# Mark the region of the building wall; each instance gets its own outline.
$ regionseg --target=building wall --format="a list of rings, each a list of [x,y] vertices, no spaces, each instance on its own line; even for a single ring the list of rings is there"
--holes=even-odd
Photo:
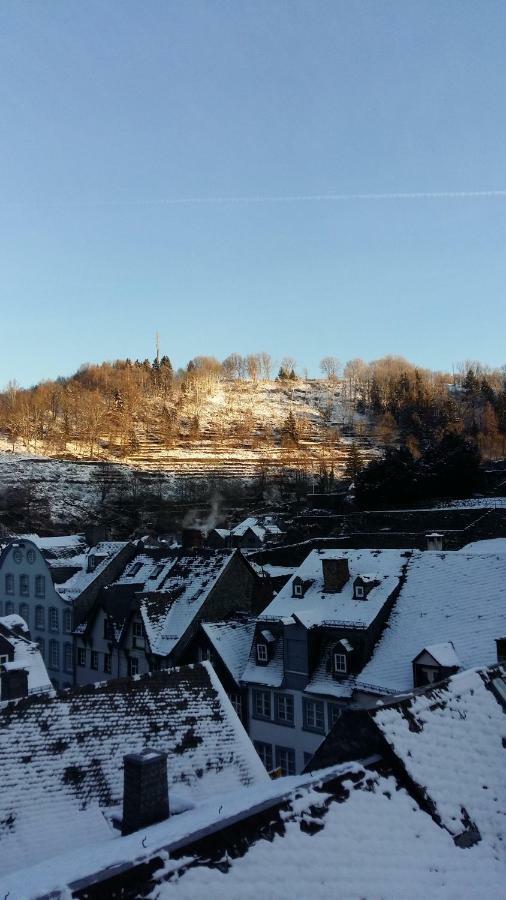
[[[76,653],[76,684],[81,685],[101,681],[105,681],[120,677],[128,677],[130,673],[129,658],[137,659],[137,668],[138,674],[146,674],[152,667],[146,653],[148,647],[144,637],[134,636],[134,622],[141,622],[140,617],[135,615],[128,626],[124,641],[120,647],[115,643],[104,637],[104,623],[107,618],[105,612],[100,608],[95,618],[90,635],[85,638],[77,635],[75,639]],[[106,654],[111,654],[111,672],[105,672],[104,661]],[[92,653],[97,655],[97,668],[92,667]],[[85,665],[80,665],[80,649],[84,651]]]
[[[303,771],[308,762],[308,758],[314,754],[331,728],[331,723],[328,706],[334,702],[329,698],[317,697],[313,695],[306,695],[303,691],[270,689],[266,687],[248,685],[248,708],[249,712],[248,733],[253,742],[258,741],[271,746],[274,769],[276,765],[276,756],[275,747],[281,747],[295,750],[295,770],[297,774]],[[323,703],[324,721],[324,730],[319,733],[304,729],[303,706],[304,697],[311,701],[319,700]],[[282,725],[275,721],[275,694],[288,694],[293,697],[294,709],[294,726]],[[254,690],[266,690],[271,696],[271,720],[259,719],[255,717]]]
[[[0,615],[7,615],[10,611],[20,615],[27,621],[32,640],[38,643],[49,675],[54,686],[58,688],[68,687],[74,685],[73,658],[72,616],[72,606],[59,595],[55,589],[50,570],[45,559],[35,544],[28,540],[19,540],[9,543],[0,557]],[[44,596],[36,596],[36,577],[44,578]],[[57,612],[57,623],[53,623],[54,627],[50,628],[50,609]],[[36,618],[36,607],[43,609],[43,622],[38,622]],[[28,594],[21,593],[21,581],[23,577],[27,586]],[[13,580],[13,593],[7,593],[9,575]],[[68,624],[68,613],[70,613],[70,628],[66,631]]]

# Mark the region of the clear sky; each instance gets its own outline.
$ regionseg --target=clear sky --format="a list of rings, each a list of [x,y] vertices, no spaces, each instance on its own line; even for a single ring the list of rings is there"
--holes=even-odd
[[[0,387],[13,377],[23,385],[74,371],[82,362],[154,355],[155,331],[176,367],[199,353],[219,356],[265,350],[278,359],[289,353],[316,374],[321,356],[375,358],[388,352],[401,354],[424,366],[449,367],[455,361],[475,357],[496,366],[506,362],[506,197],[315,200],[164,203],[178,199],[506,190],[506,2],[500,0],[76,0],[0,0]]]

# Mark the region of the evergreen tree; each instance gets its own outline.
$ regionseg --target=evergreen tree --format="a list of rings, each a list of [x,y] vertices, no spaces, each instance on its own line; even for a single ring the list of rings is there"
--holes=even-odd
[[[357,476],[364,466],[363,461],[356,445],[354,441],[349,447],[344,470],[345,477],[352,479],[354,481]]]

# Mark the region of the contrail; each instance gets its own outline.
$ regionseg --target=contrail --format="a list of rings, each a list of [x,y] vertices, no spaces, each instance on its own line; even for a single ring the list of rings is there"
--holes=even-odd
[[[368,201],[411,200],[471,199],[494,198],[506,198],[506,190],[407,192],[358,193],[305,194],[293,195],[249,195],[227,196],[194,196],[145,199],[111,199],[41,200],[14,201],[0,200],[0,207],[7,208],[32,206],[37,207],[118,207],[125,206],[146,207],[187,205],[266,204],[331,202]]]

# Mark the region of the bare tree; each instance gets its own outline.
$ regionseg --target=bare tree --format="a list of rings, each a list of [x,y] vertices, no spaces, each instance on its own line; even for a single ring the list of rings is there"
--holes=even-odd
[[[330,382],[336,382],[341,368],[341,363],[336,357],[330,356],[325,356],[320,362],[320,368],[322,372]]]

